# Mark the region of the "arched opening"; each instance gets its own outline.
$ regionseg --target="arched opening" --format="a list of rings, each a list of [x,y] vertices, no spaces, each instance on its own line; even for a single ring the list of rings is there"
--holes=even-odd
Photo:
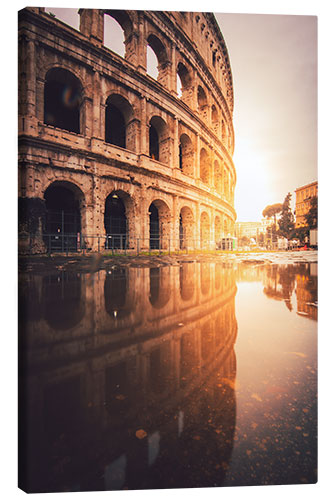
[[[79,30],[80,22],[80,16],[78,10],[79,9],[71,8],[45,8],[45,12],[50,14],[53,17],[55,17],[70,26],[77,30]]]
[[[198,86],[197,95],[198,105],[199,109],[205,107],[207,104],[207,99],[206,94],[202,87],[200,85]]]
[[[214,187],[217,192],[221,194],[222,194],[222,172],[220,164],[216,159],[214,162]]]
[[[153,116],[150,121],[149,126],[149,155],[152,159],[168,164],[169,158],[168,159],[169,148],[168,143],[167,128],[166,124],[163,119],[157,116]]]
[[[205,149],[203,147],[200,152],[200,178],[204,183],[209,184],[210,179],[209,170],[209,158],[207,153]]]
[[[156,309],[161,309],[166,306],[170,298],[171,291],[170,290],[170,268],[152,268],[149,270],[150,282],[150,292],[149,299],[152,306]]]
[[[161,84],[166,85],[167,81],[166,79],[167,75],[167,53],[165,48],[163,44],[157,36],[150,34],[147,39],[147,73],[153,78],[158,80]]]
[[[179,245],[180,249],[183,249],[184,247],[184,229],[183,225],[182,216],[180,212],[179,219]]]
[[[83,193],[74,185],[68,182],[55,182],[47,188],[44,195],[46,210],[46,220],[44,242],[47,247],[49,252],[54,251],[64,252],[67,251],[76,251],[80,242],[81,224],[81,213],[80,209],[83,202]]]
[[[209,248],[210,244],[210,226],[209,217],[207,213],[206,212],[202,212],[200,219],[200,232],[201,248]]]
[[[168,240],[170,233],[170,211],[166,203],[161,200],[156,200],[150,204],[148,212],[149,214],[149,226],[150,248],[153,249],[168,249]]]
[[[104,285],[104,295],[106,312],[116,321],[125,318],[130,312],[130,308],[126,307],[128,287],[128,269],[117,267],[119,268],[113,269],[106,274]]]
[[[132,107],[130,105],[127,100],[118,94],[113,94],[106,100],[105,117],[105,142],[124,148],[130,149],[134,149],[134,145],[130,143],[130,139],[127,135],[127,126],[133,115]]]
[[[109,249],[125,249],[128,245],[128,228],[125,205],[119,194],[114,190],[106,199],[105,203],[104,224],[106,235],[106,241],[105,246]]]
[[[180,240],[181,244],[181,248],[194,248],[194,219],[192,211],[189,207],[182,207],[180,214],[180,218],[182,226],[182,240]]]
[[[185,301],[191,300],[193,296],[194,292],[194,276],[193,271],[191,265],[187,263],[183,263],[180,268],[179,272],[180,288],[180,292],[181,298]]]
[[[194,155],[191,139],[185,134],[180,135],[179,152],[179,167],[183,172],[184,174],[189,175],[193,175]]]
[[[105,13],[104,16],[104,46],[108,48],[122,57],[125,57],[125,38],[123,28],[115,18],[109,14]]]
[[[159,213],[157,208],[154,203],[152,203],[149,208],[149,212],[150,234],[150,248],[153,249],[159,249],[160,243],[160,228]]]
[[[216,247],[219,248],[222,237],[222,221],[220,216],[216,216],[215,219],[215,239]]]
[[[159,138],[158,133],[155,127],[151,124],[150,123],[149,134],[149,156],[153,159],[159,161]]]
[[[184,64],[180,62],[177,67],[177,93],[178,97],[188,104],[189,93],[191,82],[191,78],[190,74],[188,70]]]
[[[56,127],[79,134],[81,129],[80,120],[80,110],[82,98],[82,87],[80,81],[70,72],[61,68],[53,68],[47,73],[45,82],[44,93],[44,123]]]
[[[42,292],[42,300],[44,317],[50,327],[56,330],[67,330],[76,326],[84,316],[85,309],[81,291],[81,275],[77,273],[61,272],[60,273],[46,276],[43,277]]]
[[[212,127],[216,135],[218,136],[219,132],[219,122],[218,111],[215,105],[213,103],[211,110],[211,115]]]

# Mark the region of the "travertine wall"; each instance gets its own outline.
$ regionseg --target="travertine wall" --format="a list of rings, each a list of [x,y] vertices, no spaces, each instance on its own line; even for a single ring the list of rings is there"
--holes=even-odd
[[[187,215],[187,235],[212,241],[233,233],[236,215],[233,207],[236,173],[232,160],[234,137],[232,120],[233,104],[233,88],[227,49],[213,14],[166,12],[80,10],[80,31],[75,30],[38,8],[26,8],[19,12],[19,197],[44,199],[45,192],[52,185],[64,186],[72,191],[79,202],[82,234],[87,235],[105,235],[104,218],[106,197],[115,192],[125,205],[130,248],[135,248],[136,238],[145,238],[147,246],[149,241],[149,208],[152,202],[157,207],[165,235],[172,239],[171,247],[177,247],[180,213]],[[51,125],[45,118],[45,84],[52,71],[66,70],[80,87],[79,130],[75,132]],[[123,115],[126,131],[125,148],[106,142],[105,112],[108,103],[114,103]],[[124,58],[103,46],[105,15],[113,16],[123,28],[126,49]],[[156,80],[147,73],[147,44],[157,55],[159,72]],[[159,160],[154,159],[149,147],[149,131],[151,126],[158,132]],[[182,96],[177,95],[177,72],[182,82]],[[92,240],[90,246],[96,250],[97,240]],[[182,165],[179,158],[180,144],[182,149]]]

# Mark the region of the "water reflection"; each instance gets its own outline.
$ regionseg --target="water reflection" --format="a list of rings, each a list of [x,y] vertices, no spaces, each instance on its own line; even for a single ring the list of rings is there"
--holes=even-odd
[[[306,306],[306,314],[312,317],[310,306],[314,308],[316,279],[313,269],[293,269],[292,273],[264,266],[235,268],[231,265],[186,263],[181,266],[153,268],[114,268],[98,271],[92,278],[86,275],[62,273],[48,276],[20,275],[21,315],[19,344],[20,364],[19,390],[20,394],[20,482],[30,492],[218,486],[224,485],[228,475],[235,442],[236,422],[236,357],[234,348],[238,330],[235,311],[236,280],[261,282],[266,297],[292,302],[291,294],[296,293],[299,312]]]

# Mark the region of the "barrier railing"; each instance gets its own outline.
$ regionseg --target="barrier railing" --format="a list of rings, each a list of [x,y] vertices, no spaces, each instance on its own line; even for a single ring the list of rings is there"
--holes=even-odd
[[[180,254],[197,252],[233,250],[231,242],[226,238],[217,242],[207,239],[175,238],[163,236],[159,237],[143,238],[129,237],[125,234],[92,235],[79,233],[75,234],[68,234],[56,233],[54,234],[44,234],[42,238],[39,238],[39,249],[44,246],[44,253],[53,254],[61,253],[67,255],[71,253],[79,253],[83,254],[91,252],[97,252],[105,254],[109,254],[138,255],[142,254],[155,255],[169,254],[173,253]],[[30,235],[25,235],[26,240],[25,249],[25,253],[36,253],[33,249],[35,246],[36,236]]]

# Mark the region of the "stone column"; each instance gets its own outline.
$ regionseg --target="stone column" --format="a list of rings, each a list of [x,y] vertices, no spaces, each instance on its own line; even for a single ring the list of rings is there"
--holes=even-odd
[[[199,133],[196,133],[196,145],[195,158],[194,177],[197,179],[201,178],[200,177],[200,138]]]
[[[171,82],[170,80],[169,87],[171,92],[176,98],[177,96],[177,77],[176,56],[176,47],[174,43],[172,43],[171,46],[171,67],[170,76]]]
[[[147,122],[147,101],[145,96],[141,96],[141,116],[140,137],[140,144],[141,142],[140,153],[142,154],[149,155],[149,140],[148,142],[149,134],[149,125]]]
[[[171,165],[173,169],[179,168],[179,121],[175,116],[174,119],[174,143],[173,154],[172,165]]]
[[[94,71],[93,78],[93,93],[92,116],[92,138],[101,138],[101,116],[100,95],[101,91],[100,80],[100,75],[98,71]]]

